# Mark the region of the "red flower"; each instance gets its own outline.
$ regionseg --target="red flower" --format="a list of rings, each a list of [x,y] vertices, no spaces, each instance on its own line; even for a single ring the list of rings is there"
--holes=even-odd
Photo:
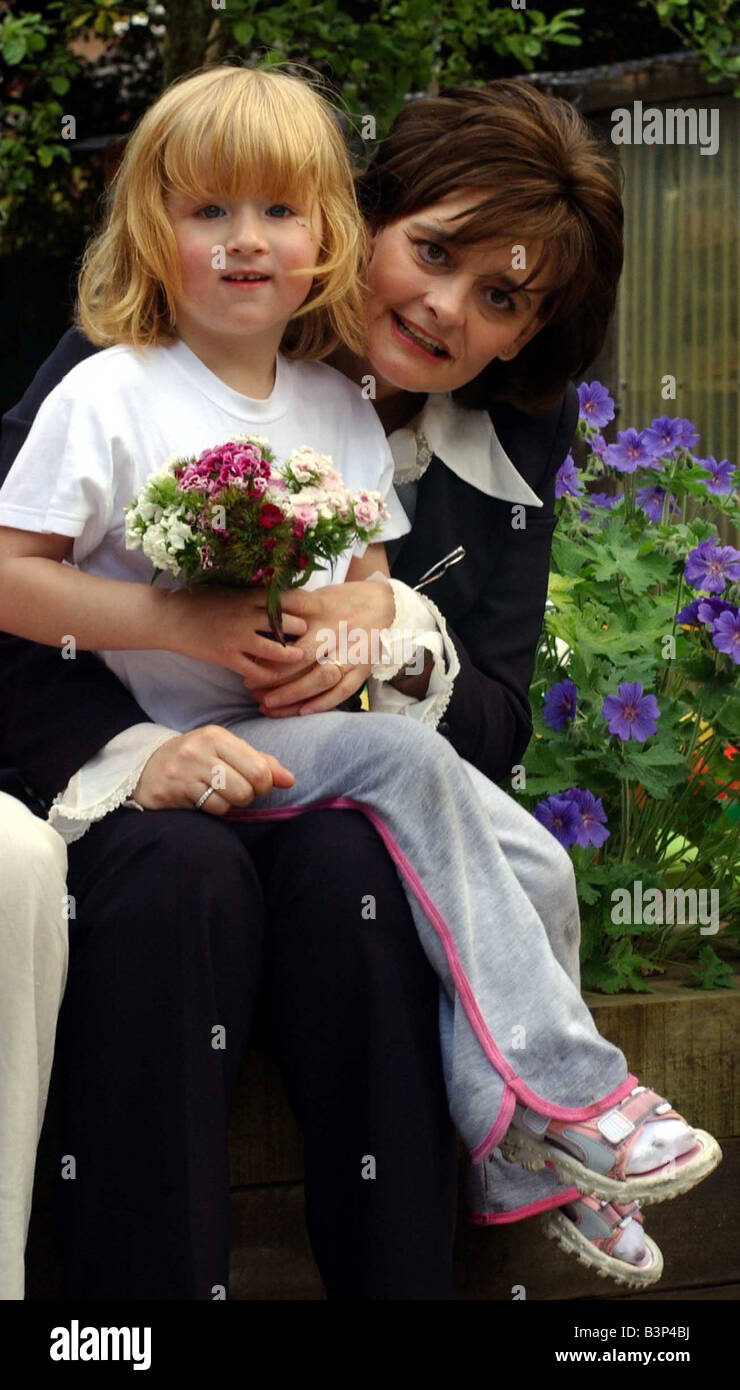
[[[259,519],[262,526],[266,528],[273,527],[283,520],[283,514],[280,508],[276,505],[272,503],[266,503],[261,507]]]
[[[262,544],[262,548],[266,550],[270,550],[276,547],[277,543],[278,543],[276,538],[268,536],[264,538]]]
[[[304,553],[298,557],[298,566],[299,570],[303,571],[306,567],[308,563],[308,558]]]

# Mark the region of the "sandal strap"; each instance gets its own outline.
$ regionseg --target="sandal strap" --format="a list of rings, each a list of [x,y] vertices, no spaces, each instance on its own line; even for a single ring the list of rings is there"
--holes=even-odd
[[[642,1216],[637,1202],[621,1204],[601,1200],[590,1194],[581,1198],[576,1202],[569,1205],[569,1209],[574,1212],[579,1226],[583,1224],[583,1208],[591,1214],[589,1224],[593,1230],[595,1221],[601,1228],[603,1233],[599,1236],[592,1234],[585,1237],[595,1246],[611,1256],[629,1220],[638,1220],[642,1223]]]
[[[618,1104],[587,1121],[568,1122],[555,1120],[549,1123],[549,1134],[554,1139],[560,1139],[568,1146],[574,1144],[578,1147],[579,1136],[589,1140],[592,1146],[595,1140],[614,1155],[614,1163],[608,1173],[619,1181],[624,1181],[632,1150],[645,1123],[651,1120],[683,1119],[663,1097],[646,1087],[638,1086]]]

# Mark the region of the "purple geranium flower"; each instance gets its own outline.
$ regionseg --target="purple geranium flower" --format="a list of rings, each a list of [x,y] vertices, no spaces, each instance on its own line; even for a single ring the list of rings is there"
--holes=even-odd
[[[606,815],[600,798],[596,798],[588,789],[571,788],[568,794],[577,808],[580,821],[577,832],[577,843],[585,848],[590,844],[598,848],[609,838],[610,832],[606,827]]]
[[[657,731],[656,719],[661,715],[654,694],[643,695],[642,683],[621,682],[618,695],[610,694],[605,697],[602,707],[602,716],[607,720],[610,733],[615,734],[624,742],[633,737],[639,742],[643,742]]]
[[[609,423],[614,417],[615,412],[614,403],[607,389],[598,380],[591,383],[583,383],[579,386],[578,391],[580,406],[580,418],[600,429]]]
[[[545,801],[538,803],[533,812],[534,817],[547,829],[551,832],[563,847],[567,849],[577,841],[581,826],[581,819],[578,807],[568,794],[556,794],[548,797]]]
[[[582,500],[593,508],[610,510],[616,504],[622,501],[624,494],[620,493],[613,495],[609,495],[605,493],[586,493]],[[580,520],[585,521],[593,518],[593,513],[586,508],[582,508],[580,514]]]
[[[681,625],[688,626],[700,626],[701,623],[698,617],[698,610],[701,600],[695,599],[687,605],[675,615],[675,621]]]
[[[722,613],[729,612],[735,614],[738,610],[735,604],[717,597],[709,597],[696,599],[697,607],[697,616],[700,623],[713,624]]]
[[[724,460],[718,463],[713,456],[709,456],[705,459],[695,459],[696,463],[701,467],[711,472],[712,476],[705,484],[707,491],[716,494],[730,494],[733,489],[732,480],[733,466],[729,460]]]
[[[602,433],[596,433],[588,442],[589,448],[599,459],[603,461],[607,445]]]
[[[740,552],[731,546],[721,546],[717,544],[717,538],[713,537],[699,543],[687,556],[684,572],[684,578],[691,587],[709,592],[721,593],[727,583],[740,579]]]
[[[549,727],[558,732],[562,732],[569,720],[574,720],[576,711],[577,688],[573,681],[567,679],[553,685],[546,693],[543,708],[543,720]]]
[[[566,494],[577,496],[584,491],[584,485],[577,470],[572,454],[569,452],[556,474],[555,487],[555,497],[559,498]]]
[[[712,641],[716,649],[730,655],[734,664],[740,664],[740,613],[736,610],[734,614],[728,611],[723,612],[713,624],[712,633]]]
[[[665,489],[654,484],[638,490],[635,495],[637,504],[650,520],[657,523],[661,520],[663,505],[665,494]],[[668,510],[670,515],[680,515],[680,509],[672,493],[669,498]]]
[[[647,445],[655,457],[668,456],[672,455],[678,448],[685,447],[683,442],[686,437],[685,427],[689,422],[677,417],[662,416],[654,419],[649,428],[643,431]]]
[[[621,472],[632,473],[639,467],[652,466],[655,455],[655,451],[650,445],[646,438],[648,431],[639,432],[633,428],[618,432],[618,442],[607,446],[604,457],[606,463]]]
[[[678,442],[680,447],[690,452],[699,440],[699,431],[689,419],[685,418],[679,418],[678,422],[680,429],[679,439]]]

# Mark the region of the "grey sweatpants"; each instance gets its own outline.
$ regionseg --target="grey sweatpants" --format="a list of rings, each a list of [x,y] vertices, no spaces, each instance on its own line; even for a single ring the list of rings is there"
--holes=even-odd
[[[516,1101],[563,1121],[589,1118],[623,1098],[636,1083],[620,1050],[599,1035],[577,985],[577,917],[572,866],[552,837],[496,786],[459,757],[443,737],[420,723],[394,715],[333,713],[273,720],[259,716],[229,723],[230,730],[277,758],[296,775],[293,788],[273,790],[248,809],[229,813],[235,819],[281,819],[315,807],[354,807],[367,815],[386,844],[404,886],[422,946],[440,981],[440,1040],[451,1115],[474,1163],[491,1156],[510,1125]],[[522,1199],[520,1187],[512,1205],[518,1207],[554,1190],[547,1174]],[[372,884],[357,883],[358,911],[371,911]]]

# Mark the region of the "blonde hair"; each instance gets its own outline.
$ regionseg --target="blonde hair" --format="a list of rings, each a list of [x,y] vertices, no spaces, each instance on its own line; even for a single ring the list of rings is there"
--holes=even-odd
[[[287,325],[280,348],[289,356],[322,358],[341,341],[359,352],[364,341],[363,278],[367,254],[364,224],[357,207],[348,153],[331,105],[307,82],[281,71],[219,65],[176,80],[144,115],[133,132],[111,186],[105,226],[86,248],[78,285],[78,326],[99,347],[122,343],[136,347],[171,341],[177,336],[175,298],[181,291],[179,255],[164,199],[171,189],[208,202],[217,193],[231,201],[250,188],[278,201],[293,201],[320,210],[322,227],[318,260],[309,294]]]

